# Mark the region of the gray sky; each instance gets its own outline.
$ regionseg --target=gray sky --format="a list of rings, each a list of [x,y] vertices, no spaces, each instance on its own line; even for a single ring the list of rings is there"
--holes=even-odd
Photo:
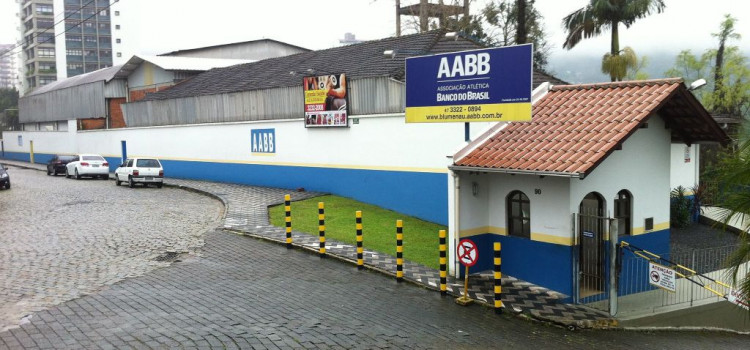
[[[345,32],[352,32],[360,39],[377,39],[393,35],[395,31],[394,0],[285,0],[259,1],[237,0],[213,0],[206,2],[179,0],[120,0],[125,5],[135,6],[137,13],[123,11],[123,33],[128,32],[127,40],[133,45],[135,53],[152,54],[182,49],[264,38],[270,38],[313,49],[322,49],[334,46]],[[750,2],[743,0],[664,0],[667,6],[665,12],[639,21],[629,29],[621,28],[621,46],[632,46],[637,51],[660,49],[678,50],[689,49],[699,52],[715,46],[711,33],[717,31],[724,14],[730,13],[738,19],[736,32],[745,36],[742,40],[733,42],[746,52],[750,50]],[[564,33],[560,25],[562,17],[586,4],[588,0],[537,0],[536,5],[544,17],[550,42],[554,48],[553,55],[601,55],[609,49],[609,33],[593,40],[586,40],[570,51],[560,51]],[[14,43],[17,35],[18,18],[14,16],[18,11],[18,4],[13,0],[0,0],[0,43]],[[480,10],[488,0],[474,0],[472,4],[472,13]],[[404,4],[418,0],[402,0]]]

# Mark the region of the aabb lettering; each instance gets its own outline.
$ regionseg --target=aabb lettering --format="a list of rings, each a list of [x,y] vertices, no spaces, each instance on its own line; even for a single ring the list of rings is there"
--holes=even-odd
[[[252,149],[251,147],[253,153],[275,153],[275,129],[255,129],[251,130],[252,144]]]
[[[462,77],[488,74],[490,71],[490,57],[489,53],[479,53],[477,54],[468,54],[455,56],[451,65],[448,57],[441,58],[437,77],[437,79],[444,78]]]

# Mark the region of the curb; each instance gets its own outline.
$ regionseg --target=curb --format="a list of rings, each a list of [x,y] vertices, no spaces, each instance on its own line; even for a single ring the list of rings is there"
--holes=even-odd
[[[562,327],[572,331],[579,329],[629,329],[620,327],[616,319],[604,320],[572,320],[557,316],[549,316],[541,315],[538,310],[531,310],[525,313],[521,310],[517,310],[511,307],[503,307],[503,312],[527,320],[532,320]],[[164,182],[164,186],[188,191],[209,197],[222,202],[223,208],[221,220],[225,221],[229,206],[228,201],[221,197],[213,193],[189,186]],[[281,245],[287,245],[284,241],[277,240],[266,236],[231,228],[220,227],[217,229]],[[413,285],[432,291],[439,292],[439,287],[425,284],[420,281],[409,278],[404,276],[403,280]],[[368,264],[363,264],[366,269],[372,271],[394,278],[396,277],[396,273]],[[294,248],[309,254],[319,255],[317,250],[300,244],[292,244]],[[326,254],[326,256],[350,264],[356,265],[356,261],[347,257],[333,254]],[[476,299],[474,301],[477,305],[494,310],[494,306],[482,300]],[[9,164],[14,167],[42,171],[46,171],[29,165],[23,165]],[[449,290],[446,294],[452,297],[458,297],[458,295]],[[645,330],[642,327],[637,329]]]

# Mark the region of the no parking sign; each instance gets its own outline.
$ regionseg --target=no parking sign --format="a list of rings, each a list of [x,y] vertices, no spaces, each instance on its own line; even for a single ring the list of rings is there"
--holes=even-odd
[[[478,251],[477,247],[475,243],[469,239],[464,239],[459,242],[457,249],[457,255],[459,260],[461,264],[467,267],[470,267],[475,265],[478,259]]]

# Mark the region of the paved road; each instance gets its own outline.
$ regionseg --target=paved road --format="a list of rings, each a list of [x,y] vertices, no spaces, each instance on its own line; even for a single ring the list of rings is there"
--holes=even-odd
[[[407,283],[398,284],[391,278],[369,271],[359,271],[350,265],[297,250],[287,250],[282,246],[218,230],[204,234],[205,243],[199,254],[185,255],[172,265],[106,286],[95,292],[34,313],[23,326],[0,333],[0,348],[58,348],[81,349],[116,348],[153,349],[172,348],[267,349],[322,348],[342,349],[403,348],[465,349],[501,348],[558,349],[613,348],[683,349],[687,348],[744,349],[750,339],[746,336],[717,333],[595,331],[570,332],[559,328],[518,319],[507,315],[499,316],[480,306],[460,307],[449,298],[441,298],[439,294]],[[112,187],[99,194],[130,196],[134,192],[154,194],[154,202],[165,204],[181,194],[167,190],[115,188],[111,182],[98,180],[84,185]],[[46,178],[13,169],[14,181],[22,175],[41,183]],[[17,217],[10,221],[3,220],[3,226],[23,226],[24,219]],[[194,201],[215,206],[211,200],[198,197]],[[42,216],[34,225],[45,225],[46,216]],[[19,179],[11,192],[23,186]],[[0,192],[3,203],[6,198],[9,192]],[[9,230],[2,229],[0,235],[7,235]],[[6,207],[0,207],[0,216],[5,212]]]
[[[178,253],[192,253],[203,244],[203,233],[220,225],[222,207],[219,202],[195,193],[174,189],[139,188],[115,187],[113,181],[83,179],[77,180],[48,176],[39,171],[11,167],[9,171],[13,185],[10,191],[0,191],[0,326],[0,330],[18,324],[22,317],[32,312],[97,291],[103,286],[110,285],[127,277],[139,276],[169,263],[153,260],[168,251]]]

